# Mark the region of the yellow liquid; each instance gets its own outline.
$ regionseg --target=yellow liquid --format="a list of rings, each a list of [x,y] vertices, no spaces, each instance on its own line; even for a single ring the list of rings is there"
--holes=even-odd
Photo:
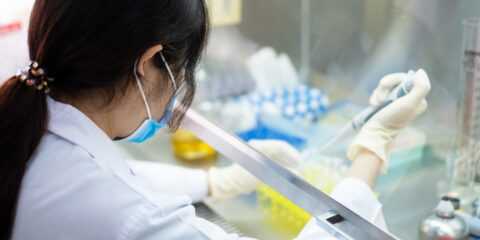
[[[285,237],[293,239],[298,235],[311,218],[312,216],[273,189],[266,185],[261,185],[257,190],[257,202],[260,212],[266,216],[267,224],[273,229],[285,236]]]
[[[311,215],[293,203],[275,190],[266,185],[262,185],[257,188],[257,206],[266,218],[268,225],[273,229],[290,239],[295,238],[312,217]],[[332,170],[320,164],[315,163],[307,166],[302,175],[305,180],[329,195],[339,180],[340,180],[341,175],[336,176],[332,174]]]
[[[211,163],[215,160],[217,156],[217,152],[210,146],[204,142],[199,139],[194,135],[190,132],[184,129],[180,129],[172,135],[171,139],[173,150],[176,156],[181,160],[188,163],[197,164],[206,164]]]

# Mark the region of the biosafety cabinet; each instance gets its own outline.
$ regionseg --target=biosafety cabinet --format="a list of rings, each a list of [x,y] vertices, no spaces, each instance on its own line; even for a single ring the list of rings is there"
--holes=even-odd
[[[197,214],[223,227],[226,231],[260,239],[293,239],[313,216],[321,227],[342,239],[416,239],[422,220],[428,217],[442,198],[450,200],[458,211],[479,218],[480,176],[479,143],[480,137],[480,76],[480,43],[480,21],[471,18],[480,16],[480,2],[472,0],[453,1],[347,0],[209,0],[212,25],[208,47],[197,71],[197,95],[183,125],[176,133],[160,133],[152,140],[140,145],[118,144],[126,156],[138,159],[168,163],[193,168],[229,165],[236,162],[264,182],[254,192],[226,201],[207,200],[196,205]],[[354,116],[368,105],[369,96],[385,74],[415,70],[424,68],[431,80],[432,90],[428,97],[429,109],[409,127],[399,134],[391,149],[388,169],[378,177],[374,191],[381,203],[389,233],[383,232],[328,196],[345,174],[351,163],[346,156],[346,150],[353,136],[343,138],[327,149],[321,149]],[[303,162],[296,170],[286,169],[244,144],[251,139],[278,139],[289,143],[302,154]],[[24,18],[9,22],[0,17],[0,44],[4,47],[25,38],[25,31],[19,32],[26,22]],[[26,52],[22,44],[22,49],[1,52],[6,55],[0,61],[10,63],[19,51]],[[10,65],[2,64],[3,72],[11,72],[23,63]]]
[[[475,201],[480,195],[476,159],[472,158],[468,165],[472,172],[466,175],[467,181],[458,181],[458,154],[459,125],[463,120],[465,83],[463,71],[465,63],[465,19],[480,15],[480,3],[473,1],[396,1],[374,0],[351,1],[281,0],[215,0],[211,2],[212,26],[209,45],[198,73],[198,90],[193,108],[199,116],[215,123],[215,126],[201,125],[206,132],[196,138],[192,131],[181,129],[171,136],[160,136],[142,146],[121,145],[127,152],[135,157],[153,161],[165,161],[189,167],[207,167],[211,165],[229,165],[231,158],[225,156],[228,151],[206,143],[204,138],[221,138],[215,127],[226,130],[236,136],[224,138],[223,148],[227,145],[238,145],[235,141],[255,139],[280,139],[290,143],[301,152],[305,162],[296,176],[306,181],[300,183],[293,180],[280,168],[266,168],[262,158],[250,166],[255,174],[267,169],[275,173],[271,176],[286,177],[274,186],[262,185],[253,193],[224,202],[205,201],[198,209],[200,215],[205,213],[231,230],[247,236],[262,239],[292,239],[313,215],[306,208],[311,200],[294,199],[299,190],[301,196],[317,198],[322,210],[333,210],[330,201],[322,202],[324,195],[310,192],[312,187],[326,194],[330,193],[350,165],[345,153],[351,138],[346,138],[324,151],[318,151],[338,130],[367,105],[369,96],[384,75],[423,68],[429,75],[432,85],[432,91],[428,98],[428,111],[398,136],[392,147],[388,171],[378,177],[375,192],[382,204],[386,222],[390,233],[399,239],[416,239],[421,221],[430,215],[442,197],[458,198],[460,211],[471,212]],[[366,231],[368,235],[354,235],[350,237],[380,236],[376,229],[351,216],[343,216],[348,224],[360,224],[356,230],[345,226],[334,229],[351,233]],[[336,223],[334,219],[323,214],[323,219]]]
[[[354,238],[389,236],[329,201],[335,201],[325,197],[343,177],[350,164],[345,153],[351,138],[346,138],[324,151],[319,150],[338,130],[367,105],[370,94],[384,75],[423,68],[429,75],[432,85],[432,91],[428,98],[429,106],[425,114],[399,135],[391,148],[389,169],[378,178],[375,191],[383,207],[386,223],[391,234],[400,239],[417,239],[419,225],[433,210],[443,196],[459,200],[458,211],[471,212],[475,210],[475,201],[480,195],[478,165],[475,156],[468,160],[469,174],[459,175],[459,136],[466,116],[461,111],[471,111],[464,105],[466,88],[465,63],[472,60],[465,55],[467,29],[465,19],[480,15],[480,3],[473,1],[395,1],[373,0],[352,1],[278,0],[211,0],[212,26],[209,45],[197,74],[198,88],[193,110],[197,113],[187,119],[199,125],[188,130],[182,129],[172,135],[161,135],[141,146],[121,145],[127,154],[150,161],[162,161],[194,168],[215,165],[223,166],[231,164],[232,156],[241,155],[240,164],[254,173],[271,172],[258,177],[272,182],[260,186],[253,193],[223,202],[206,201],[197,206],[197,212],[228,230],[259,239],[292,239],[312,217],[311,199],[317,199],[320,213],[319,224],[329,231],[341,232]],[[301,152],[305,162],[296,174],[277,166],[241,147],[239,141],[247,141],[251,139],[279,139],[288,142]]]

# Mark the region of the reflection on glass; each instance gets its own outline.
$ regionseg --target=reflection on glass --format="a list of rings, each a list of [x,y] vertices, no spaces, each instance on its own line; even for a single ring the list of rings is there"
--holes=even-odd
[[[452,183],[465,186],[469,186],[473,184],[475,175],[477,149],[480,131],[480,34],[480,20],[476,18],[468,19],[463,22],[463,66],[460,81],[460,90],[458,93],[458,115],[456,146],[456,154],[447,161],[447,175]]]

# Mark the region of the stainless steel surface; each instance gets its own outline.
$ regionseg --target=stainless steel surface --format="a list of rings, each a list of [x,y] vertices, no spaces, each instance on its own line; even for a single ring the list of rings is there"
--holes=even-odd
[[[468,228],[467,224],[463,219],[459,217],[454,215],[454,209],[452,204],[448,201],[441,201],[437,207],[434,214],[425,219],[421,224],[419,228],[419,240],[440,240],[444,239],[459,240],[469,240]]]
[[[317,216],[318,224],[327,231],[337,236],[341,239],[350,239],[354,237],[356,239],[395,239],[395,237],[383,231],[361,217],[333,199],[326,194],[320,191],[278,164],[247,145],[247,144],[232,134],[222,129],[196,113],[192,110],[188,110],[182,126],[189,130],[202,140],[206,142],[228,158],[234,161],[280,193],[313,216]],[[337,223],[329,222],[331,210],[338,213],[344,220]]]
[[[215,224],[220,227],[226,232],[232,234],[236,234],[239,236],[244,236],[244,234],[242,234],[240,230],[231,223],[215,212],[209,207],[203,203],[197,203],[195,204],[194,204],[196,215],[196,216],[207,220]]]

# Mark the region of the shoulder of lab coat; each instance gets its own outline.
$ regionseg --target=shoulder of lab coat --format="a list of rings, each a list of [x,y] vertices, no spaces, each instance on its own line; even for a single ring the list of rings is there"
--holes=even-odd
[[[364,182],[358,179],[352,178],[346,178],[339,182],[332,193],[331,197],[367,220],[373,223],[377,226],[386,231],[388,231],[386,225],[382,211],[381,212],[382,206],[369,186]],[[323,239],[337,239],[330,235],[324,230],[317,225],[316,220],[313,218],[304,228],[296,240]]]
[[[238,235],[230,235],[217,226],[205,220],[196,217],[190,198],[186,195],[173,195],[155,190],[144,184],[144,181],[133,175],[127,163],[120,155],[112,141],[86,116],[74,107],[56,102],[49,98],[48,103],[50,114],[48,130],[42,139],[41,144],[32,158],[22,182],[22,187],[18,203],[14,229],[13,239],[71,239],[76,240],[93,239],[238,239]]]
[[[159,191],[175,195],[186,194],[190,196],[193,202],[199,202],[205,199],[208,193],[208,184],[206,171],[202,169],[192,169],[184,167],[174,166],[174,165],[155,162],[151,162],[128,159],[129,164],[135,174],[136,175],[152,185],[152,187]]]

